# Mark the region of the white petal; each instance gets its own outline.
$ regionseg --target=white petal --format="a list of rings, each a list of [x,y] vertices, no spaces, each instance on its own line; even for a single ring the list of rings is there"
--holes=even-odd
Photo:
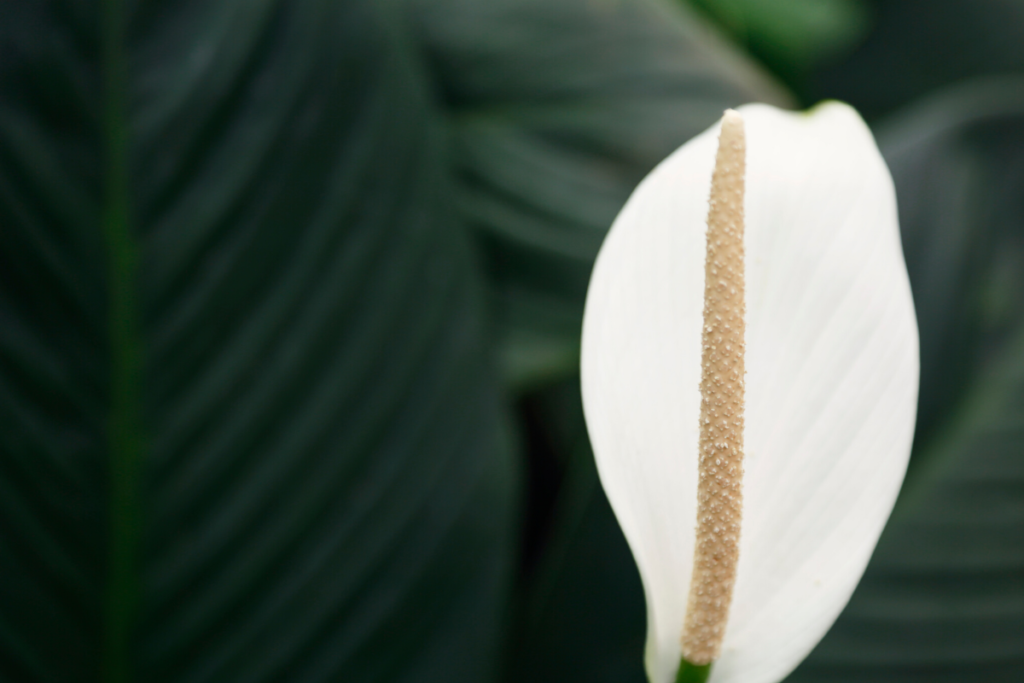
[[[712,682],[769,683],[783,679],[823,636],[851,596],[891,510],[904,475],[913,432],[918,382],[917,327],[900,243],[892,181],[866,126],[851,108],[831,102],[807,114],[786,113],[764,105],[742,107],[747,136],[746,223],[747,358],[744,503],[737,582],[721,657],[712,668]],[[680,148],[642,182],[615,221],[596,262],[587,298],[582,339],[582,383],[586,418],[602,482],[637,561],[646,593],[648,614],[647,670],[652,683],[668,683],[676,673],[693,556],[696,507],[700,358],[707,203],[718,135],[717,125]]]

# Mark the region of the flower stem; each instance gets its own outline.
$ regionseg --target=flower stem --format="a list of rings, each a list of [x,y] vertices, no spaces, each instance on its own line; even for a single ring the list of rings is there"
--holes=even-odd
[[[676,678],[674,683],[705,683],[709,676],[712,664],[699,665],[693,664],[682,657]]]

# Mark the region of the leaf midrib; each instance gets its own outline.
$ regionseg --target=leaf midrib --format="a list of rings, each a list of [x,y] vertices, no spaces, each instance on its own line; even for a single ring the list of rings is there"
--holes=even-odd
[[[130,639],[136,617],[139,589],[136,563],[140,532],[138,495],[142,438],[140,413],[141,343],[138,324],[136,293],[138,250],[131,234],[129,222],[127,132],[125,107],[127,79],[124,49],[125,13],[123,0],[104,0],[101,11],[101,43],[102,55],[104,186],[100,220],[107,252],[109,361],[108,446],[108,501],[107,555],[102,622],[102,654],[100,678],[105,683],[127,683],[133,679],[130,661]]]

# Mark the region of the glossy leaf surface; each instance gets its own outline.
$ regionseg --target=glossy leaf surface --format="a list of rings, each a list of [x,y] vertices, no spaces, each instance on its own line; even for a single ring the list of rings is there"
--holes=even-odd
[[[120,3],[13,3],[0,6],[0,569],[0,674],[15,681],[199,681],[487,681],[499,671],[517,544],[518,453],[507,388],[572,372],[588,264],[620,201],[649,166],[732,104],[779,95],[762,77],[666,7],[650,1],[604,6],[583,0],[526,3],[261,1],[257,2]]]

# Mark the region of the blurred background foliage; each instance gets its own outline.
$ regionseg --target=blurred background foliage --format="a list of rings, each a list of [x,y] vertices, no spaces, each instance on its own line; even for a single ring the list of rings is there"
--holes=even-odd
[[[848,101],[865,114],[892,169],[921,333],[922,378],[918,428],[907,483],[864,580],[832,631],[789,681],[1024,681],[1024,40],[1024,3],[1019,0],[282,0],[50,2],[7,0],[0,9],[0,678],[12,681],[434,681],[643,682],[644,605],[635,567],[596,478],[580,408],[577,371],[579,324],[591,262],[611,221],[638,180],[666,154],[714,122],[724,108],[755,100],[800,108],[827,97]]]

